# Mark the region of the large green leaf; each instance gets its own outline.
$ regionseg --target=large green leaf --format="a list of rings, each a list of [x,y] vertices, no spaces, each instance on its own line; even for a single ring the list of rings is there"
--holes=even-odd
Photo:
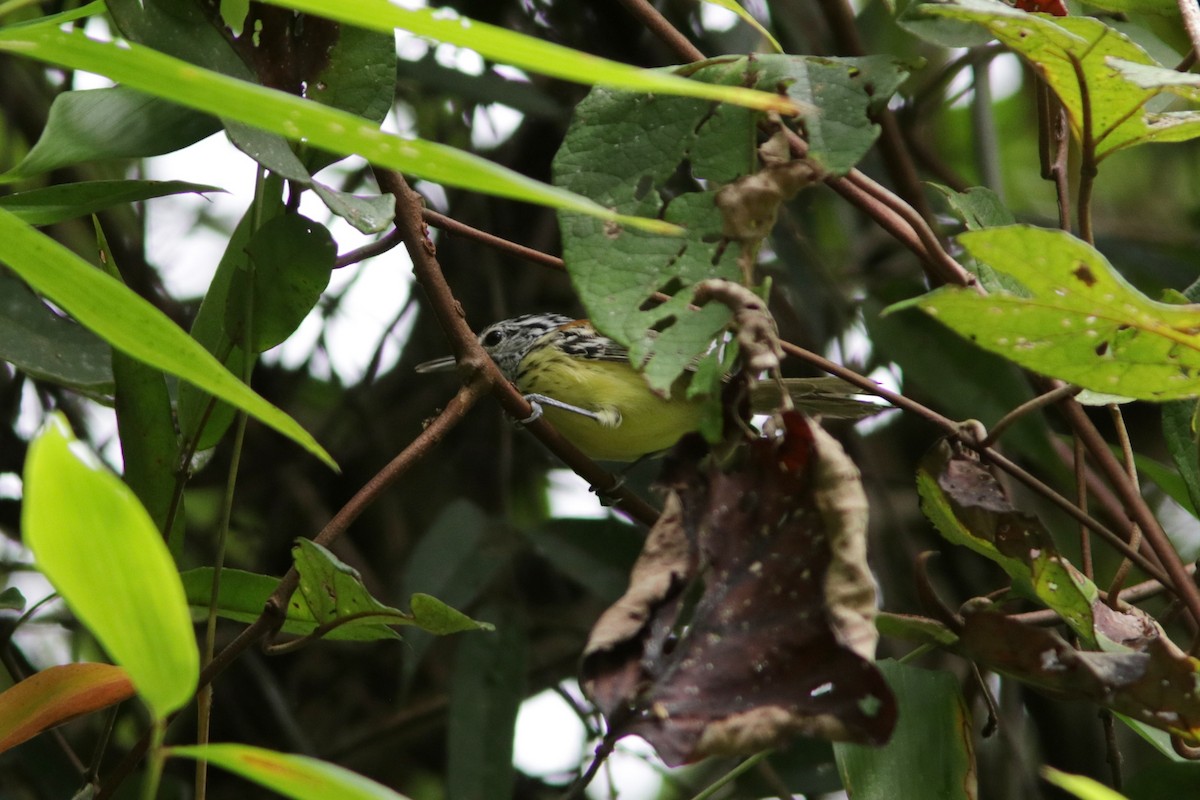
[[[115,279],[87,263],[65,247],[16,219],[12,214],[0,209],[0,260],[34,288],[110,344],[133,357],[194,384],[240,408],[289,437],[332,466],[336,464],[314,438],[289,416],[277,409],[226,370],[216,359],[157,309]]]
[[[897,725],[889,742],[881,748],[835,742],[834,751],[846,791],[856,800],[974,800],[978,795],[971,718],[954,676],[947,672],[925,670],[885,659],[877,664],[895,695],[899,706]]]
[[[0,176],[0,183],[13,182],[66,166],[84,162],[153,156],[183,148],[220,130],[220,123],[216,118],[127,87],[109,88],[66,92],[55,97],[48,116],[46,126],[34,147],[14,169]]]
[[[207,761],[286,797],[302,800],[405,800],[403,796],[380,784],[345,768],[307,756],[288,754],[240,744],[212,744],[170,748],[169,755]]]
[[[63,417],[55,415],[31,445],[25,470],[22,522],[23,538],[34,554],[36,564],[117,664],[124,667],[135,687],[156,717],[163,717],[187,703],[196,689],[199,672],[199,654],[181,582],[159,531],[132,491],[77,440]]]
[[[114,381],[111,366],[111,348],[91,331],[55,313],[19,279],[0,271],[0,360],[9,362],[31,377],[61,385],[94,397],[105,398],[112,396]]]
[[[55,28],[37,27],[0,30],[0,50],[71,68],[95,72],[123,84],[197,110],[232,119],[339,154],[356,153],[375,164],[443,184],[579,212],[662,233],[675,232],[675,228],[656,220],[637,219],[616,214],[600,205],[572,193],[546,185],[469,153],[418,139],[403,139],[380,131],[374,122],[282,92],[225,76],[135,44],[94,41],[80,31],[64,32]]]
[[[1147,142],[1179,141],[1200,135],[1200,116],[1193,111],[1167,114],[1144,114],[1143,106],[1158,93],[1156,88],[1143,88],[1124,78],[1116,60],[1154,67],[1160,67],[1140,46],[1099,19],[1078,16],[1058,17],[1029,13],[993,0],[958,0],[952,3],[927,3],[919,6],[925,14],[977,23],[1031,64],[1064,103],[1076,138],[1095,147],[1097,161],[1120,149]]]
[[[982,347],[1002,355],[1027,368],[1100,392],[1157,401],[1200,395],[1200,306],[1167,304],[1151,300],[1131,286],[1096,249],[1064,232],[1019,225],[970,232],[959,237],[960,243],[977,259],[1018,280],[1028,291],[1028,296],[996,293],[984,296],[965,289],[944,288],[891,308],[916,306]]]
[[[688,98],[639,94],[597,88],[577,107],[574,120],[554,161],[555,183],[623,213],[664,219],[687,227],[684,240],[652,236],[567,212],[561,215],[565,261],[588,315],[602,331],[628,347],[653,389],[666,394],[685,369],[696,365],[731,318],[728,308],[714,302],[696,311],[690,286],[709,277],[742,282],[740,242],[730,241],[730,222],[715,201],[723,188],[754,172],[762,175],[756,151],[759,116],[745,109]],[[810,162],[819,172],[845,173],[867,152],[879,131],[866,112],[892,94],[905,72],[892,58],[830,59],[812,57],[756,56],[716,58],[682,68],[692,78],[720,85],[749,85],[786,91],[794,99],[817,106],[821,112],[804,121]],[[713,353],[698,372],[711,376],[707,386],[693,378],[692,390],[715,391],[724,372]],[[655,291],[672,295],[665,303],[646,308]],[[752,196],[747,190],[734,206],[752,208]],[[761,215],[769,226],[775,206]],[[776,204],[789,193],[781,188]]]

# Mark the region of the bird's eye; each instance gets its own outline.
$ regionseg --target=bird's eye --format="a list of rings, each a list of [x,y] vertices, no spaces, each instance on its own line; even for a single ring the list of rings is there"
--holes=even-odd
[[[491,330],[484,335],[482,339],[482,345],[486,347],[493,347],[499,344],[504,338],[504,333],[499,330]]]

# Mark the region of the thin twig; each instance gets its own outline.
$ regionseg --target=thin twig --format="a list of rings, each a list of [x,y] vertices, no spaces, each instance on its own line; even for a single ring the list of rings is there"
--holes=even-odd
[[[1200,6],[1193,0],[1178,0],[1178,5],[1192,48],[1192,53],[1200,56]]]
[[[1015,422],[1028,414],[1068,397],[1073,396],[1081,391],[1081,387],[1065,385],[1039,395],[1011,410],[993,425],[985,439],[981,442],[981,446],[990,447],[996,443],[1005,430]]]
[[[465,237],[526,260],[561,271],[565,271],[565,265],[562,259],[535,249],[511,241],[473,227],[428,208],[422,208],[422,216],[425,222],[433,227]]]
[[[377,240],[338,256],[335,262],[334,268],[339,269],[385,253],[402,244],[402,239],[396,229],[393,229]]]
[[[1112,403],[1108,406],[1122,453],[1122,457],[1128,478],[1140,494],[1140,486],[1130,437],[1119,405]],[[1108,604],[1115,609],[1119,601],[1119,593],[1131,568],[1131,563],[1127,560],[1123,560],[1116,570],[1110,583]],[[1135,549],[1141,541],[1140,530],[1136,524],[1132,526],[1130,543]]]
[[[1073,453],[1074,471],[1076,482],[1076,503],[1081,510],[1088,511],[1088,489],[1086,455],[1082,441],[1077,437],[1073,437]],[[1080,525],[1080,545],[1083,574],[1090,580],[1094,580],[1094,567],[1091,543],[1091,538],[1086,527]]]

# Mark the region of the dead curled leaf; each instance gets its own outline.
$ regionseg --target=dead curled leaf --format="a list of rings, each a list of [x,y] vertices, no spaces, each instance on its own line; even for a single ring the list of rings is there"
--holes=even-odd
[[[639,735],[651,743],[667,764],[676,765],[714,755],[746,753],[781,745],[794,733],[876,745],[887,741],[895,722],[896,700],[872,662],[876,641],[874,584],[865,561],[866,503],[857,470],[834,440],[798,413],[783,414],[781,435],[749,444],[743,464],[728,473],[714,467],[700,468],[697,442],[682,442],[666,463],[662,483],[670,490],[665,509],[633,571],[629,590],[597,622],[585,653],[582,671],[584,689],[604,714],[614,735]]]
[[[1019,622],[985,607],[966,614],[956,650],[990,668],[1054,694],[1092,700],[1141,722],[1179,736],[1190,744],[1200,744],[1200,676],[1197,669],[1199,662],[1180,651],[1162,635],[1147,639],[1139,652],[1093,652],[1076,650],[1055,631]]]

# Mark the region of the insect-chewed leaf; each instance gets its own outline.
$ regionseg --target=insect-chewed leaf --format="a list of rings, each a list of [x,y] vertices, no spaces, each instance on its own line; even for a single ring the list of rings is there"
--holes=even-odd
[[[1067,111],[1076,139],[1090,135],[1098,160],[1120,149],[1153,141],[1177,141],[1197,135],[1196,118],[1190,113],[1148,113],[1142,109],[1158,90],[1142,87],[1125,77],[1116,64],[1118,60],[1136,65],[1159,66],[1141,46],[1099,19],[1080,16],[1056,17],[1032,14],[994,0],[957,0],[947,3],[925,3],[920,6],[922,13],[977,23],[1028,62],[1059,97]]]
[[[736,236],[765,235],[773,222],[778,204],[815,170],[823,174],[844,174],[868,152],[879,131],[867,112],[892,94],[906,76],[905,68],[889,57],[850,59],[759,55],[717,58],[680,68],[691,78],[711,84],[757,87],[821,109],[805,118],[802,126],[809,146],[807,172],[792,174],[796,161],[761,170],[755,143],[761,116],[745,108],[698,99],[597,88],[577,107],[572,125],[554,161],[555,183],[620,212],[658,218],[686,227],[683,237],[667,237],[582,217],[568,211],[561,215],[564,259],[588,315],[601,331],[626,346],[653,388],[666,394],[680,375],[702,357],[715,358],[710,345],[730,322],[730,312],[717,302],[695,309],[690,287],[706,278],[742,279]],[[719,390],[721,370],[712,370],[707,392]],[[671,296],[666,302],[645,308],[657,291]],[[722,209],[715,203],[723,187],[730,189]],[[738,182],[747,176],[755,176],[754,187]],[[737,224],[731,207],[736,206],[744,216]]]
[[[1019,622],[989,610],[966,614],[958,646],[959,652],[987,667],[1043,689],[1074,698],[1087,698],[1142,723],[1177,734],[1192,745],[1200,744],[1200,672],[1197,663],[1163,637],[1151,638],[1143,652],[1100,653],[1076,650],[1054,631]]]
[[[584,687],[617,732],[645,737],[668,764],[681,764],[711,755],[754,752],[777,745],[796,733],[871,744],[886,742],[895,722],[895,698],[872,661],[876,642],[874,585],[865,558],[866,503],[857,470],[833,439],[797,413],[788,413],[782,437],[752,443],[745,463],[727,474],[714,467],[702,471],[688,455],[694,441],[681,443],[664,468],[665,483],[671,490],[666,507],[632,573],[629,591],[602,616],[593,631],[583,661]],[[691,616],[684,615],[696,593],[688,588],[704,576]]]
[[[944,288],[891,308],[896,309],[916,305],[964,337],[1027,368],[1097,391],[1139,399],[1160,401],[1200,395],[1200,305],[1176,305],[1152,301],[1125,281],[1096,249],[1065,232],[1017,225],[965,233],[958,239],[974,257],[1015,278],[1028,290],[1028,296],[995,293],[984,297],[965,289]]]
[[[971,454],[954,450],[944,441],[928,453],[918,469],[917,481],[922,510],[947,540],[970,548],[997,563],[1009,576],[1018,591],[1057,612],[1088,647],[1109,651],[1140,650],[1163,633],[1154,620],[1136,607],[1115,611],[1101,600],[1096,585],[1060,555],[1050,534],[1036,517],[1018,510],[1009,501],[997,479]]]

